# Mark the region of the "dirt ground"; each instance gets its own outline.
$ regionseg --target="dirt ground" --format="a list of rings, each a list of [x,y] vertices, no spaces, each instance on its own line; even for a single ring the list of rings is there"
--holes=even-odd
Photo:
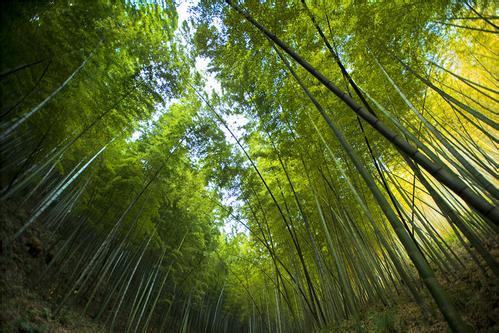
[[[63,309],[57,317],[53,315],[54,303],[50,294],[54,293],[42,284],[36,284],[52,258],[54,249],[50,248],[54,236],[44,231],[37,222],[22,236],[17,240],[10,243],[6,242],[7,237],[12,235],[26,219],[27,213],[21,209],[16,209],[14,205],[4,203],[0,208],[0,235],[2,242],[0,257],[0,332],[40,333],[45,332],[105,332],[102,328],[88,317],[82,317],[80,309]]]

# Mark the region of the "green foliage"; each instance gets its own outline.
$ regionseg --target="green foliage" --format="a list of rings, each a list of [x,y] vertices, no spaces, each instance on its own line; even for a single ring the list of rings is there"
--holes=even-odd
[[[386,312],[381,312],[375,315],[374,322],[376,332],[383,333],[397,332],[396,331],[398,330],[396,330],[394,314],[389,311],[384,311]]]
[[[13,200],[31,211],[28,220],[20,233],[40,220],[59,237],[56,257],[44,274],[66,281],[58,289],[56,316],[73,296],[84,301],[84,311],[108,324],[111,330],[212,331],[310,331],[330,327],[346,330],[361,330],[363,309],[376,302],[388,305],[394,302],[394,289],[406,289],[425,312],[427,300],[420,290],[406,250],[418,269],[429,263],[445,275],[460,269],[460,263],[448,241],[476,246],[494,229],[490,221],[476,213],[417,166],[407,163],[407,156],[356,115],[349,107],[295,63],[234,9],[220,1],[200,1],[192,10],[192,20],[179,28],[174,1],[56,1],[3,4],[0,37],[2,173],[2,200]],[[473,97],[477,94],[496,94],[484,65],[474,80],[463,79],[428,64],[457,54],[470,73],[491,57],[478,55],[493,47],[493,39],[473,34],[489,22],[481,18],[461,32],[441,23],[470,13],[469,5],[454,1],[411,2],[405,1],[246,1],[237,2],[247,13],[281,39],[355,103],[362,104],[402,140],[416,146],[433,163],[463,180],[489,206],[497,190],[483,185],[478,178],[494,182],[494,142],[478,134],[490,132],[495,104]],[[377,332],[403,331],[392,311],[380,311],[368,318]],[[209,59],[208,71],[222,86],[221,92],[205,91],[206,78],[194,69],[198,59]],[[463,107],[415,76],[412,71],[459,97]],[[433,269],[419,270],[426,282],[434,283]],[[485,1],[478,6],[486,16],[492,6]],[[28,332],[36,330],[24,321],[20,328]],[[494,270],[486,250],[479,253]],[[246,119],[246,125],[233,124],[229,119]],[[444,294],[437,303],[448,304]]]

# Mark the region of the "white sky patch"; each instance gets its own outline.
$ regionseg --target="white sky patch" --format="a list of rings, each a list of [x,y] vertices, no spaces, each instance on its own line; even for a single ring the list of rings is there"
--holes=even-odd
[[[138,131],[134,131],[131,136],[128,140],[132,142],[133,142],[139,139],[142,133],[143,132],[136,130]]]
[[[244,115],[238,114],[231,114],[233,115],[228,115],[224,117],[227,124],[230,129],[242,144],[244,144],[241,139],[246,133],[244,127],[249,121]],[[227,141],[235,146],[237,144],[235,140],[225,128],[222,125],[220,128],[224,133]]]
[[[156,122],[160,119],[160,117],[168,111],[171,105],[176,103],[179,101],[177,98],[173,98],[167,101],[166,101],[165,105],[160,104],[156,104],[155,110],[149,119],[139,122],[138,129],[134,131],[130,137],[125,141],[129,142],[133,142],[139,139],[144,131],[151,130]]]
[[[209,72],[208,69],[210,63],[210,59],[203,57],[196,57],[195,62],[195,67],[197,71],[201,73],[203,77],[206,80],[204,90],[209,96],[213,91],[219,95],[223,94],[222,93],[222,88],[219,81],[216,78],[214,74]]]
[[[187,21],[189,17],[189,8],[193,7],[197,5],[198,1],[180,1],[178,5],[177,4],[178,22],[178,27],[182,26],[183,22]]]
[[[233,212],[234,216],[229,216],[224,220],[224,224],[222,228],[223,233],[230,236],[234,236],[239,233],[244,233],[249,236],[249,232],[245,226],[241,222],[241,221],[246,224],[248,221],[243,218],[245,217],[237,216],[237,212],[244,204],[244,202],[238,199],[237,195],[226,190],[222,188],[221,192],[222,196],[222,203],[227,206],[231,206],[234,210]]]

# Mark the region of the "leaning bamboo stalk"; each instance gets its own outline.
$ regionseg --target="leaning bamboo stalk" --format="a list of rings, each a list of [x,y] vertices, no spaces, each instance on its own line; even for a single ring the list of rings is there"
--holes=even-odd
[[[434,274],[414,242],[396,215],[376,185],[373,178],[356,155],[351,146],[349,145],[341,132],[331,120],[314,97],[310,93],[303,83],[286,61],[284,61],[288,69],[300,86],[304,92],[320,113],[331,129],[345,151],[368,186],[378,204],[384,213],[417,269],[423,281],[434,298],[440,310],[448,322],[451,328],[457,332],[467,332],[468,328],[465,324],[436,279]]]
[[[21,125],[26,121],[33,115],[43,108],[46,105],[61,91],[65,88],[82,69],[92,57],[95,51],[94,49],[85,60],[71,73],[69,77],[48,96],[41,102],[35,107],[20,118],[7,128],[4,132],[0,134],[0,141],[4,140],[11,134]]]
[[[375,61],[383,73],[410,109],[418,118],[456,159],[460,162],[463,167],[467,170],[472,177],[476,179],[479,184],[490,194],[495,198],[499,198],[499,190],[480,173],[469,163],[467,159],[462,156],[448,141],[442,134],[442,133],[435,128],[413,105],[386,71],[384,67],[379,63],[378,59],[374,58]]]
[[[460,179],[451,171],[432,161],[427,157],[420,153],[418,149],[410,144],[389,128],[379,119],[370,113],[337,87],[294,51],[286,44],[259,23],[251,16],[230,0],[225,0],[231,7],[243,16],[253,25],[270,39],[289,55],[328,89],[343,101],[352,111],[356,113],[387,139],[391,143],[421,166],[437,179],[459,196],[468,204],[482,214],[494,224],[499,224],[499,209],[483,198],[477,195]]]

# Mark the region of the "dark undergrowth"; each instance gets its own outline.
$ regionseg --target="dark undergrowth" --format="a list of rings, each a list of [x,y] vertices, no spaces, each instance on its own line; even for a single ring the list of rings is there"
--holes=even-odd
[[[4,204],[1,208],[0,235],[3,241],[0,259],[1,274],[0,285],[1,300],[0,327],[0,332],[24,332],[28,333],[55,332],[104,332],[105,330],[87,316],[81,316],[81,307],[75,304],[71,304],[63,309],[57,316],[53,313],[55,308],[54,303],[56,296],[60,291],[53,287],[61,281],[50,281],[50,278],[42,275],[53,257],[57,247],[53,246],[55,237],[38,224],[36,224],[17,240],[9,244],[5,244],[5,239],[13,234],[21,225],[27,215],[23,209],[16,209],[14,205]],[[43,283],[37,283],[40,279]]]

